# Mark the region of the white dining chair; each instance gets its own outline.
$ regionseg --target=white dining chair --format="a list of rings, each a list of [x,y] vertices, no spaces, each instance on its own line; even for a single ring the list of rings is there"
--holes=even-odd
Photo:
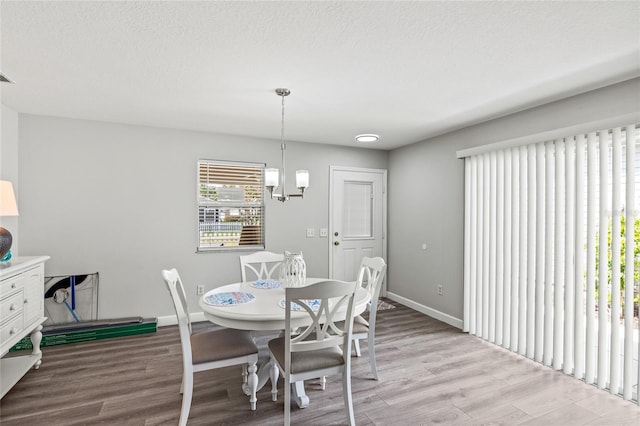
[[[260,251],[251,254],[240,256],[241,273],[242,281],[256,280],[278,278],[279,268],[284,259],[284,254],[265,251]]]
[[[366,288],[369,293],[371,298],[368,307],[369,316],[367,320],[360,315],[358,315],[354,318],[353,333],[352,337],[356,356],[361,356],[360,345],[360,340],[367,339],[368,345],[368,356],[372,374],[375,380],[378,380],[378,376],[375,355],[375,330],[378,301],[387,266],[384,260],[380,257],[374,257],[372,258],[364,257],[361,262],[357,280],[358,285]]]
[[[258,382],[257,372],[258,350],[249,332],[232,329],[215,329],[193,334],[184,288],[176,268],[162,271],[162,276],[171,295],[176,312],[182,349],[183,367],[183,375],[181,389],[183,396],[179,423],[181,426],[186,425],[189,414],[193,392],[194,373],[202,371],[220,368],[235,365],[247,366],[247,386],[250,391],[250,408],[255,411],[257,399],[256,395]]]
[[[277,380],[280,372],[284,378],[284,425],[290,425],[290,405],[291,383],[342,373],[343,392],[344,402],[350,426],[355,424],[351,391],[351,337],[353,322],[353,313],[357,283],[329,280],[307,286],[285,288],[285,329],[284,336],[268,341],[268,347],[272,361],[272,399],[277,400]],[[309,317],[308,325],[298,327],[301,323],[298,317],[292,324],[292,309],[306,313]]]

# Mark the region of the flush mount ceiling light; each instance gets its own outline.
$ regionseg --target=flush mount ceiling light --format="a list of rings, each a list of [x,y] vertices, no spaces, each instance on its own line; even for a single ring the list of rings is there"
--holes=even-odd
[[[375,134],[360,134],[355,137],[355,142],[368,143],[377,142],[380,138],[380,136]]]
[[[290,197],[298,197],[303,198],[304,192],[309,186],[309,174],[308,170],[300,170],[296,171],[296,186],[300,192],[295,194],[286,194],[286,164],[285,160],[286,146],[284,139],[284,117],[285,97],[291,93],[289,89],[283,88],[279,88],[275,90],[277,95],[281,97],[282,112],[281,127],[281,141],[282,163],[282,190],[280,194],[274,193],[274,189],[278,187],[279,175],[279,170],[276,168],[269,168],[265,169],[265,186],[269,191],[272,199],[275,198],[282,202],[288,201]]]

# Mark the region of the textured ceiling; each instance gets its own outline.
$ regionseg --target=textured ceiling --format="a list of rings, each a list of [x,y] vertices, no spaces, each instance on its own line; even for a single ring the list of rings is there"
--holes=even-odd
[[[416,2],[271,2],[152,2],[36,2],[0,1],[1,47],[0,70],[16,83],[0,85],[1,102],[19,112],[280,139],[280,100],[273,90],[285,86],[293,92],[286,100],[285,139],[356,146],[353,137],[359,133],[379,133],[383,139],[374,148],[389,149],[425,139],[458,128],[640,75],[640,1],[597,2],[478,2],[474,1]]]

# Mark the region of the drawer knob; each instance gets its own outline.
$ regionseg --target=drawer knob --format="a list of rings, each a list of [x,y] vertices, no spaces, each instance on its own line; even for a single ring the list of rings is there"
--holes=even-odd
[[[16,288],[16,283],[12,283],[11,287],[12,289]]]
[[[10,305],[9,310],[11,311],[15,311],[17,308],[16,304],[14,303]]]
[[[15,328],[11,328],[10,333],[10,335],[13,335],[17,333],[18,329],[14,327]]]

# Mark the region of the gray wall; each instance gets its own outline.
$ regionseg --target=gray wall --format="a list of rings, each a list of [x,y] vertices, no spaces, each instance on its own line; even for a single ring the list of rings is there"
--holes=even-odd
[[[172,307],[160,275],[161,268],[177,267],[184,280],[192,311],[198,311],[195,285],[202,284],[208,289],[240,280],[238,252],[197,254],[196,162],[200,158],[262,162],[276,166],[280,165],[280,142],[214,134],[19,114],[20,150],[20,255],[48,255],[52,258],[46,265],[46,275],[100,272],[99,312],[101,318],[120,318],[130,316],[154,317],[173,314]],[[310,170],[310,186],[303,200],[295,199],[283,204],[274,200],[267,200],[266,221],[266,248],[271,251],[303,251],[310,276],[328,276],[328,238],[306,238],[306,227],[328,227],[328,207],[329,165],[338,165],[387,169],[388,152],[384,151],[289,142],[287,146],[287,164],[290,169],[305,168]]]
[[[16,198],[19,206],[18,157],[19,138],[18,129],[18,113],[4,105],[1,105],[0,114],[0,172],[0,180],[7,180],[12,182]],[[19,255],[19,233],[18,231],[19,217],[0,217],[0,225],[11,232],[13,239],[11,250],[13,256]]]
[[[270,165],[280,164],[279,142],[204,133],[122,125],[19,114],[16,125],[16,113],[3,107],[1,152],[2,179],[19,172],[18,194],[20,211],[20,255],[51,255],[46,274],[100,272],[100,317],[105,318],[170,315],[172,311],[158,271],[173,265],[182,271],[192,307],[196,304],[195,286],[202,283],[208,289],[239,279],[238,253],[195,254],[196,239],[195,174],[197,158],[266,162]],[[305,227],[328,227],[328,184],[330,164],[389,169],[388,213],[388,289],[391,295],[453,318],[462,319],[463,245],[463,161],[455,158],[458,150],[640,111],[640,79],[636,79],[483,123],[389,152],[288,142],[287,158],[290,169],[307,168],[311,171],[311,186],[304,200],[292,200],[285,204],[267,201],[267,250],[303,250],[311,275],[328,275],[328,239],[305,238]],[[436,285],[444,285],[444,296],[437,296]]]
[[[640,78],[628,81],[490,121],[391,151],[389,161],[388,291],[417,304],[458,319],[462,319],[463,301],[464,161],[455,157],[457,150],[515,138],[640,111]],[[437,284],[444,285],[444,296],[437,296]],[[422,243],[427,243],[427,250],[422,250]]]

